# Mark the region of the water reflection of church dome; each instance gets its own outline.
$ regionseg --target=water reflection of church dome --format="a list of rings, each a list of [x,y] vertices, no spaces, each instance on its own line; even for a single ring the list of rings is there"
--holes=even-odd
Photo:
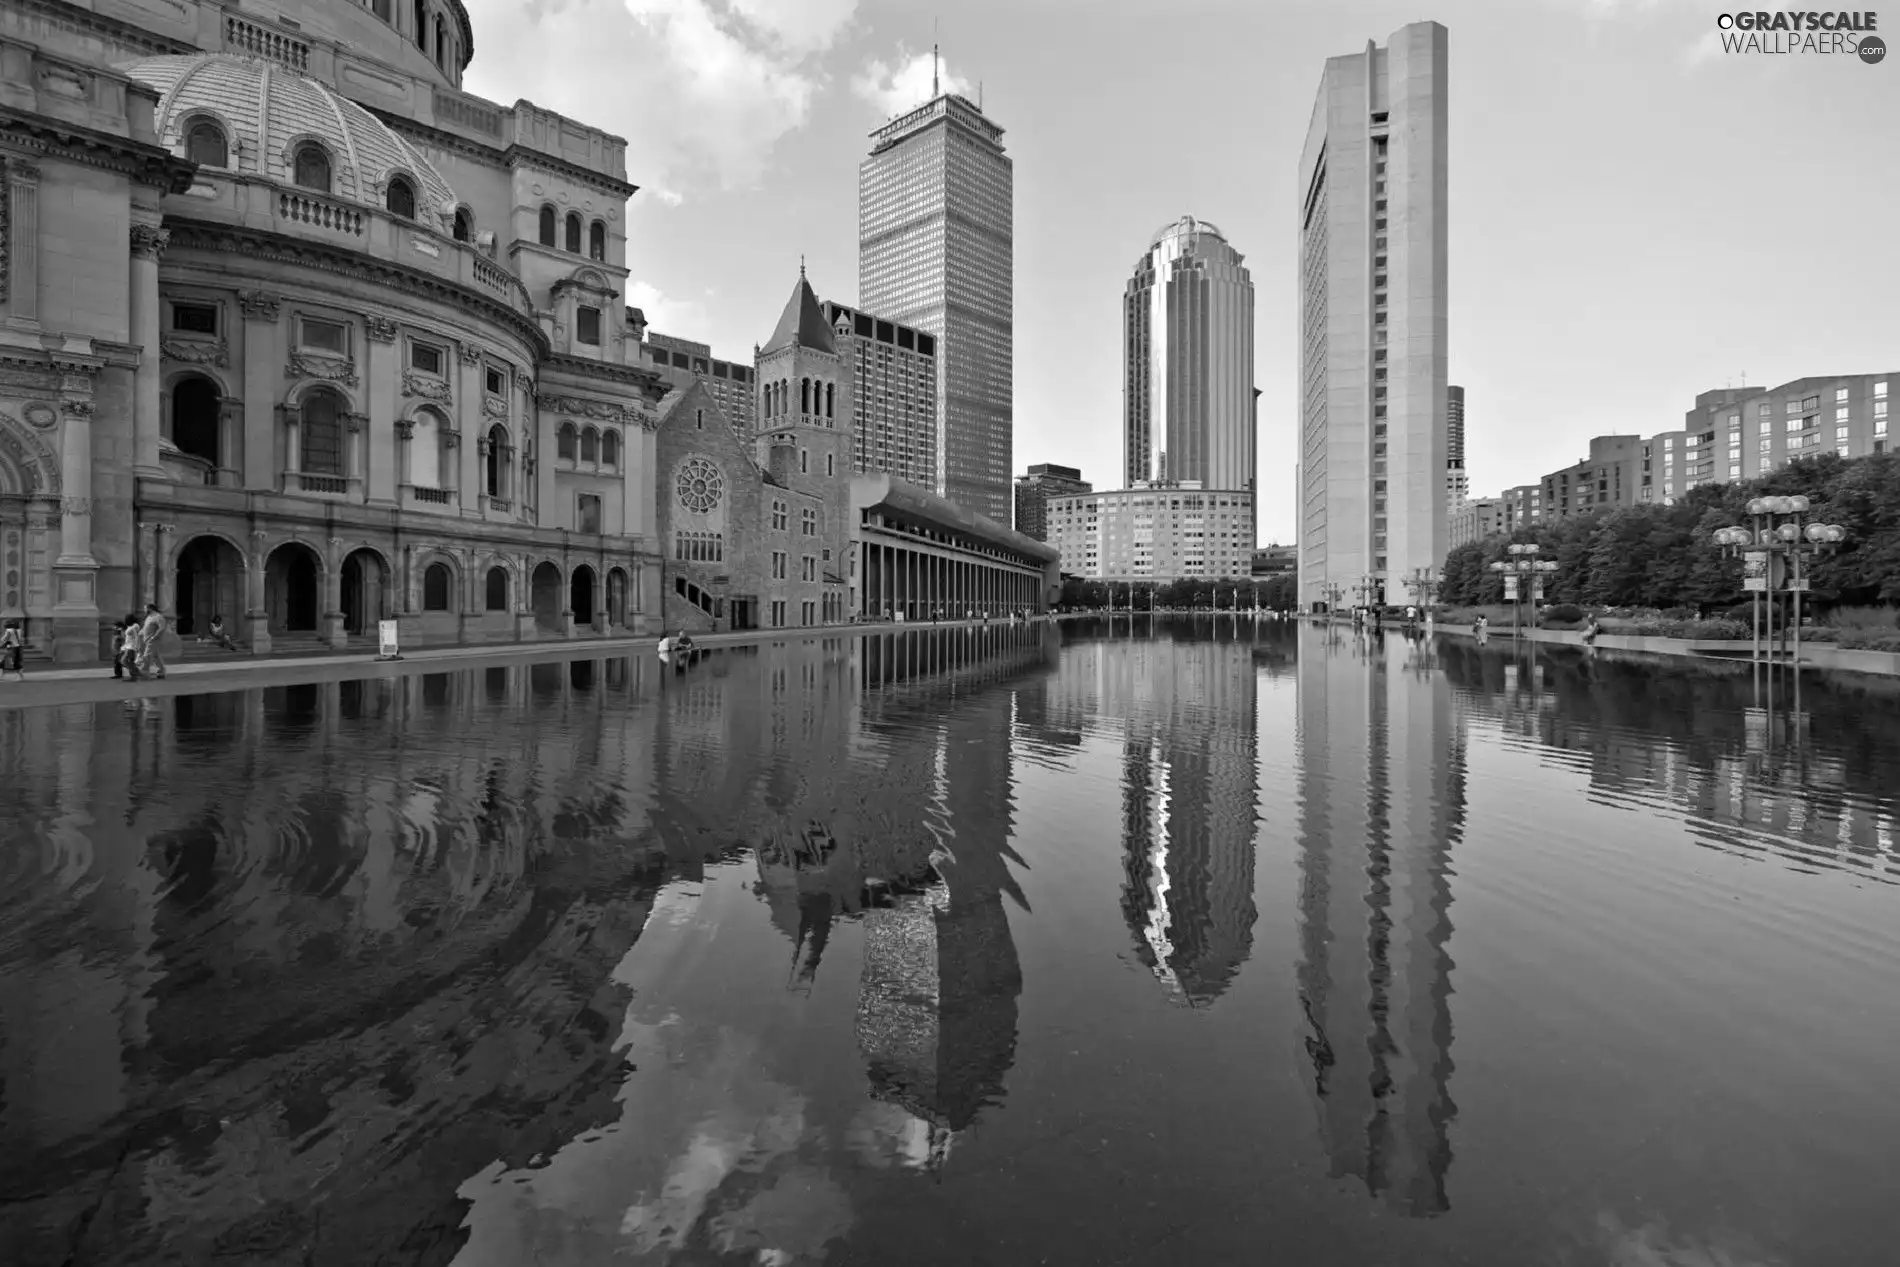
[[[215,174],[221,171],[305,187],[337,198],[383,207],[390,206],[392,181],[405,180],[412,201],[408,216],[430,225],[456,203],[455,194],[431,162],[367,110],[311,78],[272,62],[219,54],[148,57],[124,67],[124,73],[160,92],[156,126],[161,142]],[[314,164],[313,152],[323,159],[321,170]]]

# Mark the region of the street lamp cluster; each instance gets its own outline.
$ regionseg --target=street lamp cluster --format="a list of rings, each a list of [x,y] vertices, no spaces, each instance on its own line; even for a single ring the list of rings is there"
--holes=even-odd
[[[1741,556],[1744,566],[1743,588],[1750,593],[1754,659],[1762,659],[1765,645],[1772,647],[1774,636],[1774,594],[1785,592],[1790,596],[1791,614],[1782,627],[1784,641],[1792,630],[1792,659],[1798,664],[1800,652],[1801,595],[1809,589],[1802,566],[1837,547],[1847,536],[1839,525],[1802,521],[1812,506],[1806,495],[1756,497],[1745,506],[1754,526],[1724,527],[1713,534],[1715,542],[1728,554]]]
[[[1512,543],[1507,548],[1510,558],[1490,563],[1490,570],[1503,576],[1506,583],[1506,598],[1513,603],[1513,637],[1518,636],[1521,627],[1522,603],[1529,597],[1535,615],[1535,603],[1542,599],[1542,580],[1558,569],[1556,561],[1537,558],[1541,547],[1535,543]]]

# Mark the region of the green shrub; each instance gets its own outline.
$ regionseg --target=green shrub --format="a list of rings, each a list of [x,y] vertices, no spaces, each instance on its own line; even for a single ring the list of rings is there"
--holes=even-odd
[[[1739,641],[1752,639],[1751,629],[1745,624],[1727,619],[1708,620],[1668,620],[1646,625],[1635,631],[1639,636],[1672,638],[1696,641]]]
[[[1578,625],[1585,619],[1585,614],[1576,604],[1560,603],[1544,608],[1541,623],[1547,627],[1558,625]]]
[[[1845,606],[1836,608],[1826,616],[1826,624],[1838,629],[1860,629],[1892,632],[1900,627],[1900,609],[1877,606]]]
[[[1844,649],[1892,652],[1900,652],[1900,630],[1885,630],[1874,628],[1849,628],[1838,629],[1837,644]]]

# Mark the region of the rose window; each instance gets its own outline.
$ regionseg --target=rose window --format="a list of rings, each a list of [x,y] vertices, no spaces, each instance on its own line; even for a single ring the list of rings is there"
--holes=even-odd
[[[715,466],[707,459],[695,457],[689,459],[681,465],[678,476],[677,491],[681,505],[691,512],[708,513],[720,503],[724,489],[723,477]]]

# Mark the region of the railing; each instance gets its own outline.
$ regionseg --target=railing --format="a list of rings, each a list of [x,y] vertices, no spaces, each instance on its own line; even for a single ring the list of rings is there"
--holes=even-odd
[[[279,192],[279,218],[359,237],[363,235],[364,216],[361,210],[301,194],[286,192]]]
[[[348,494],[348,481],[347,477],[312,474],[301,472],[289,472],[287,476],[287,484],[293,482],[303,492],[334,494]]]
[[[487,505],[492,509],[506,513],[512,511],[512,502],[508,499],[490,496],[487,500]]]
[[[225,27],[225,50],[280,63],[301,72],[307,70],[310,50],[309,44],[227,13]]]
[[[454,499],[453,490],[447,489],[416,487],[412,487],[411,491],[416,501],[444,505],[451,504]]]

